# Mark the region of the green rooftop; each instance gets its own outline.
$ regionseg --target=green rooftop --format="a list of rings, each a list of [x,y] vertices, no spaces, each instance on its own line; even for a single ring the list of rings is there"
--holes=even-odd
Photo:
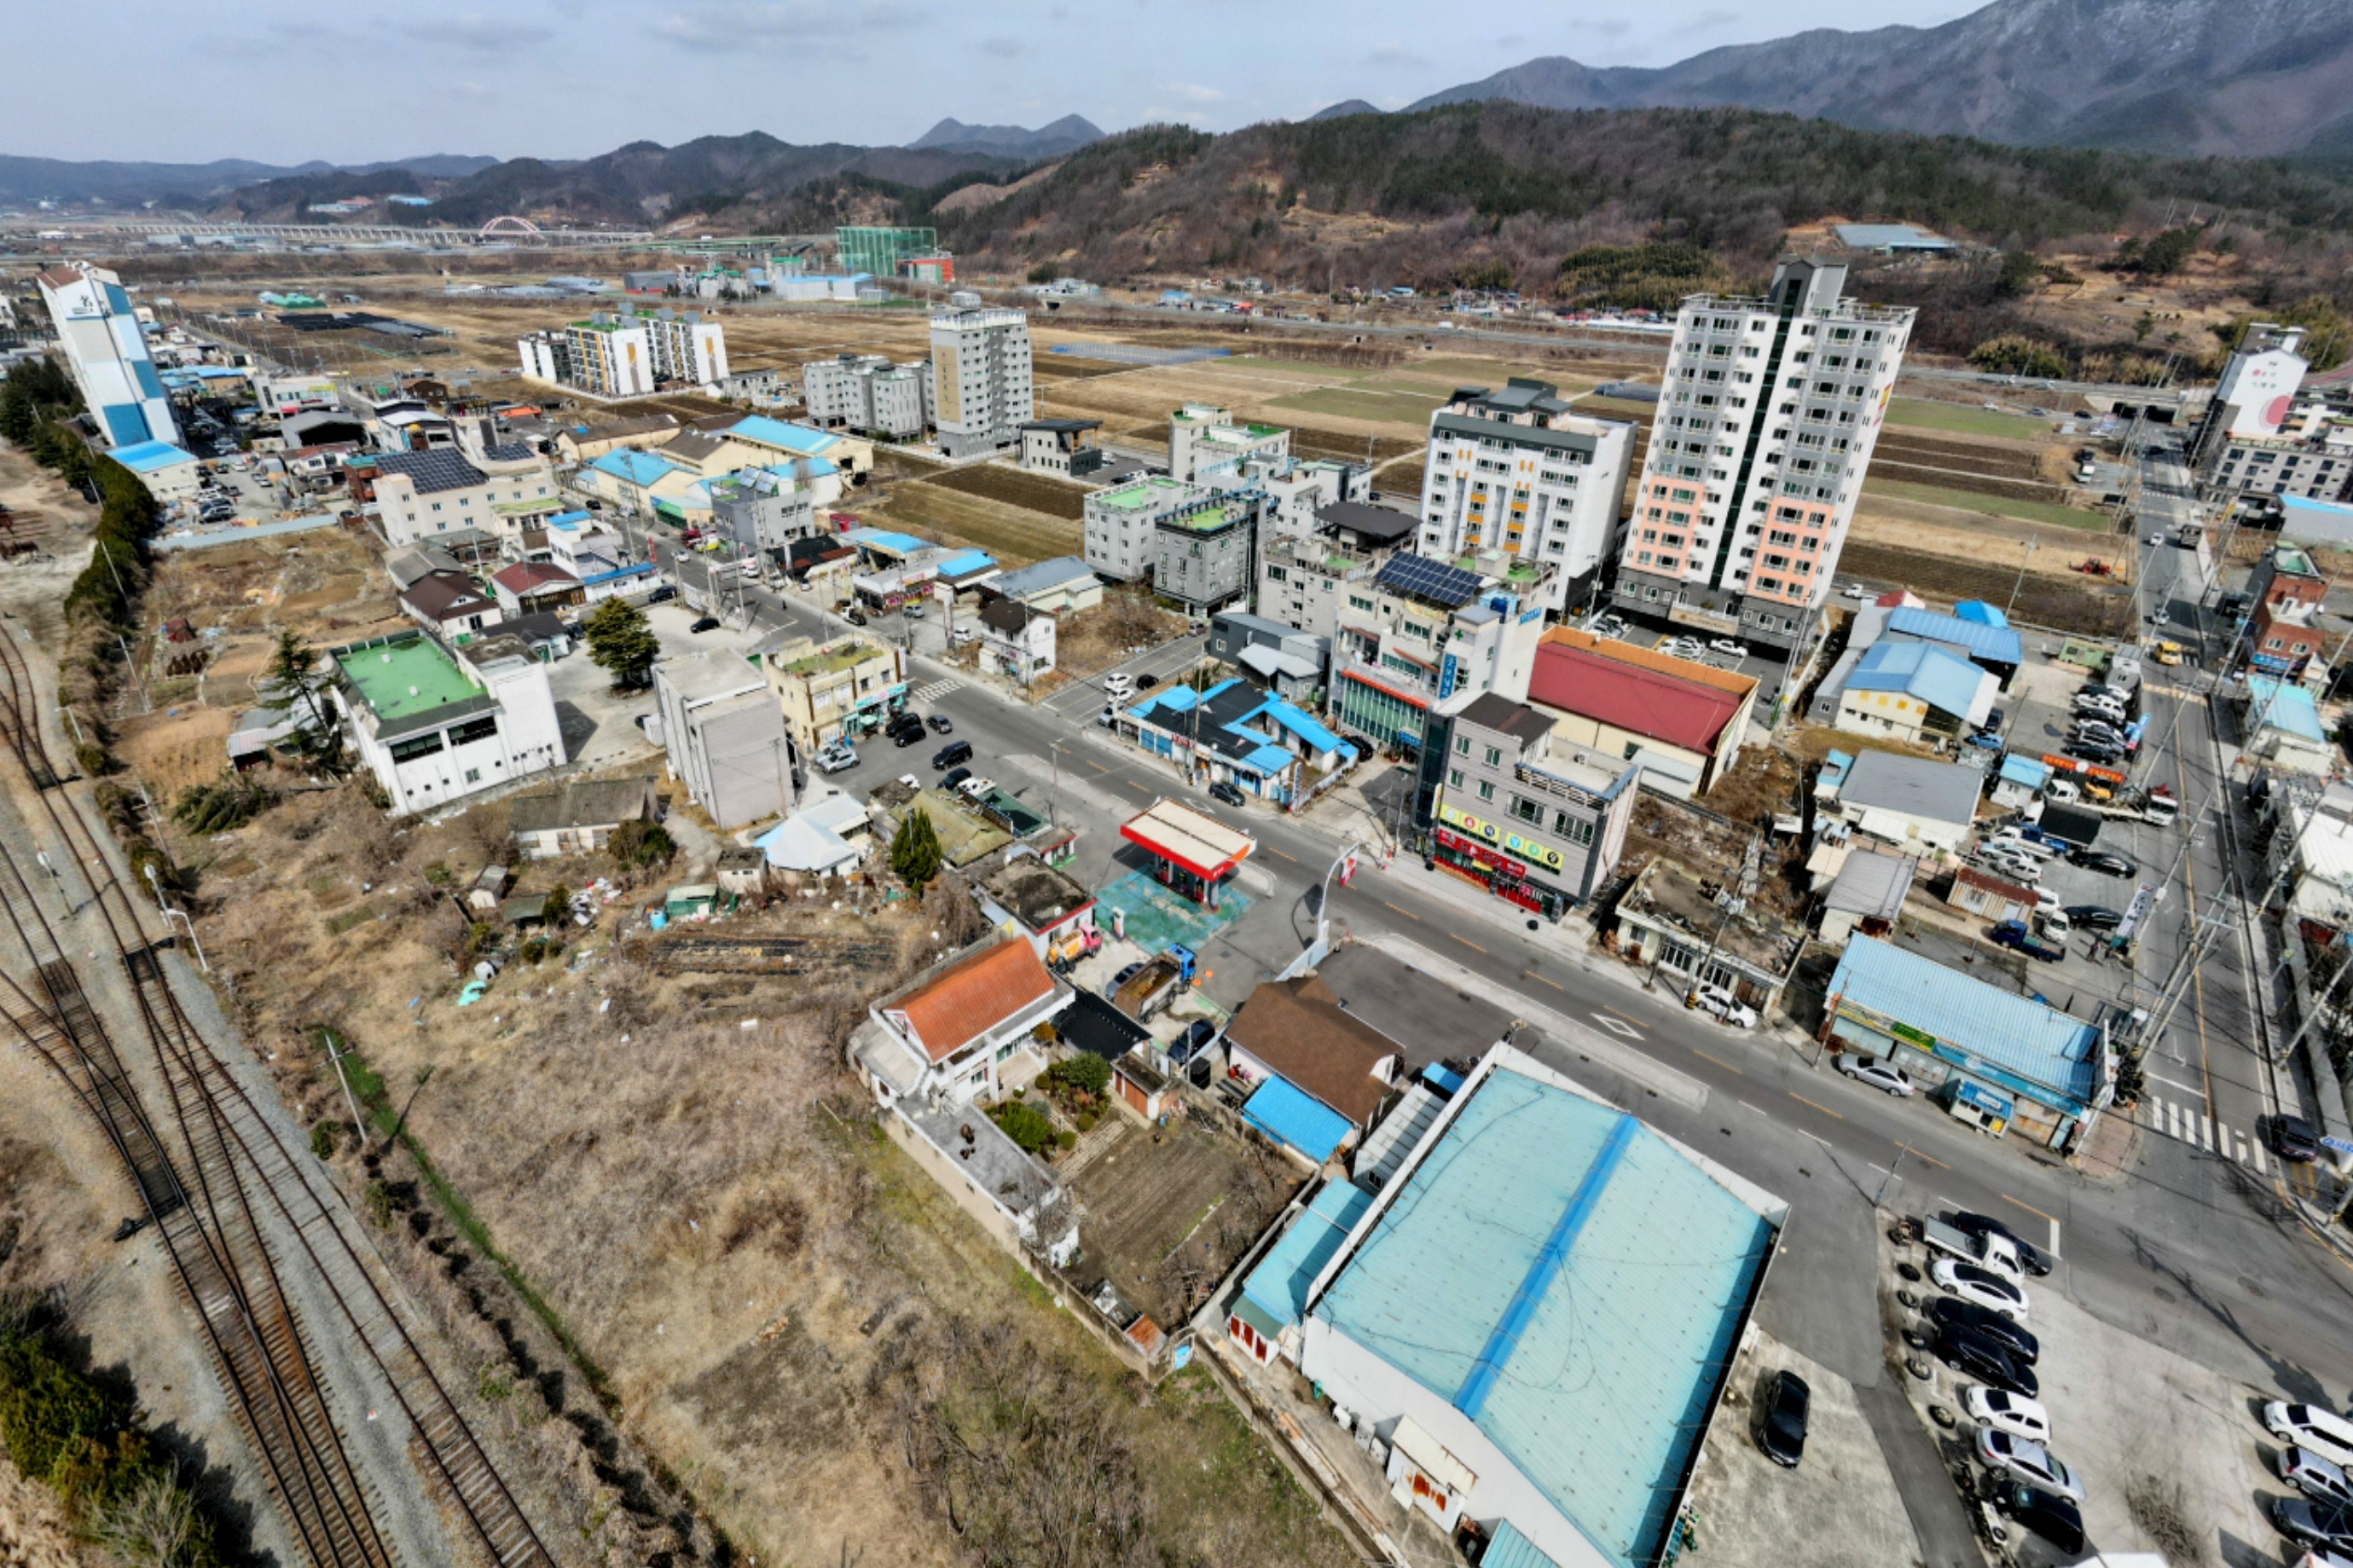
[[[785,673],[798,677],[807,677],[849,670],[862,663],[883,657],[880,647],[862,642],[851,642],[831,649],[827,649],[777,667]]]
[[[419,633],[344,649],[334,656],[338,668],[381,723],[393,723],[487,694],[485,689],[472,679],[451,657]]]
[[[1134,511],[1166,503],[1169,498],[1183,496],[1190,488],[1176,480],[1162,477],[1152,477],[1137,480],[1128,485],[1099,493],[1092,499],[1104,507],[1120,511]]]

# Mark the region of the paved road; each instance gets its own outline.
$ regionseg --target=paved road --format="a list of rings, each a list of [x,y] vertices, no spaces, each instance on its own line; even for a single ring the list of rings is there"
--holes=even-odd
[[[2344,1399],[2353,1373],[2353,1275],[2312,1246],[2264,1183],[2244,1167],[2169,1137],[2148,1136],[2128,1179],[2099,1183],[2012,1142],[1989,1142],[1924,1105],[1892,1101],[1815,1064],[1813,1047],[1722,1029],[1644,990],[1621,963],[1569,946],[1553,927],[1529,932],[1518,912],[1403,859],[1386,873],[1370,867],[1331,899],[1335,925],[1367,942],[1416,943],[1462,993],[1484,996],[1528,1019],[1546,1016],[1581,1029],[1585,1059],[1562,1064],[1795,1204],[1796,1215],[1767,1313],[1767,1327],[1808,1354],[1867,1385],[1882,1363],[1872,1279],[1872,1199],[1905,1208],[1957,1205],[2001,1215],[2063,1259],[2052,1282],[2104,1320],[2262,1386],[2301,1397]],[[1182,795],[1229,816],[1161,764],[1115,742],[1084,720],[1101,705],[1099,688],[1050,709],[1020,705],[921,658],[909,676],[922,710],[944,714],[976,750],[976,767],[1082,832],[1077,876],[1094,887],[1133,866],[1116,824],[1162,795]],[[1345,836],[1374,837],[1375,825],[1334,805],[1305,819],[1245,812],[1271,888],[1208,945],[1211,995],[1229,1006],[1293,956],[1314,934],[1308,898]],[[901,772],[929,778],[930,742],[902,751],[871,740],[857,768],[833,781],[854,790]],[[831,619],[797,596],[776,613],[754,595],[759,622],[821,627]],[[1611,1069],[1630,1054],[1644,1071]]]

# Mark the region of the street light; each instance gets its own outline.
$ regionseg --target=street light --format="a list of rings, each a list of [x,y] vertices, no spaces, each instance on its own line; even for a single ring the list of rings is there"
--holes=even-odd
[[[191,918],[183,912],[173,910],[166,902],[153,862],[150,861],[143,866],[144,873],[158,900],[159,908],[166,920],[168,931],[172,920],[177,918],[185,926],[193,947],[206,973],[211,973],[208,960],[205,954]]]

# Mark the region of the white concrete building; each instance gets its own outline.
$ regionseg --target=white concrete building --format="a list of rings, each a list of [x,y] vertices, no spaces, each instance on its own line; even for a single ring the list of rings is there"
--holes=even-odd
[[[1098,574],[1116,582],[1139,580],[1154,565],[1157,552],[1156,529],[1162,520],[1187,515],[1208,509],[1217,499],[1209,489],[1153,475],[1106,489],[1090,492],[1082,500],[1082,547],[1084,563]]]
[[[511,545],[519,544],[522,532],[565,508],[546,459],[524,444],[491,447],[471,458],[451,449],[383,453],[373,459],[379,470],[373,486],[382,530],[389,545],[396,549],[432,541],[433,536],[468,528],[495,533]]]
[[[655,689],[670,772],[719,827],[730,829],[791,812],[797,801],[793,748],[781,704],[760,664],[731,654],[697,654],[666,659],[654,667]]]
[[[1291,432],[1286,428],[1256,423],[1237,425],[1226,409],[1212,405],[1187,404],[1171,412],[1169,475],[1184,483],[1205,483],[1215,479],[1240,480],[1248,463],[1281,464],[1289,458]]]
[[[1018,444],[1020,426],[1034,417],[1031,345],[1025,312],[1008,309],[986,309],[946,312],[931,319],[933,394],[940,446],[950,458],[963,458],[1003,449]]]
[[[1622,610],[1782,650],[1810,635],[1829,592],[1916,312],[1908,308],[1876,308],[1841,298],[1847,268],[1837,260],[1785,257],[1764,298],[1695,295],[1683,301],[1631,520],[1620,550],[1613,603]]]
[[[1268,533],[1304,537],[1319,531],[1318,514],[1327,508],[1340,503],[1368,504],[1372,489],[1372,470],[1369,465],[1319,459],[1285,459],[1280,463],[1256,465],[1253,480],[1267,497],[1265,515]]]
[[[932,362],[923,360],[896,365],[884,355],[841,353],[831,360],[806,363],[801,369],[807,423],[825,428],[845,428],[901,440],[919,438],[935,419]]]
[[[70,376],[109,447],[130,447],[153,440],[178,445],[181,435],[167,395],[154,365],[135,309],[115,273],[83,262],[41,270],[36,279],[56,329]]]
[[[665,308],[645,316],[626,306],[618,315],[599,311],[587,320],[532,334],[517,342],[524,376],[613,399],[650,394],[666,383],[712,387],[728,379],[729,372],[723,328],[696,311],[680,313]]]
[[[403,632],[332,650],[330,656],[337,677],[331,689],[353,748],[391,799],[396,816],[418,812],[563,764],[568,761],[545,666],[515,639],[500,636],[494,628],[460,651],[452,649],[422,632]]]
[[[1465,386],[1432,414],[1421,507],[1420,553],[1449,559],[1486,549],[1540,561],[1554,569],[1544,607],[1556,613],[1583,603],[1618,545],[1620,500],[1630,473],[1637,427],[1629,421],[1577,414],[1551,384],[1514,377],[1501,391]]]

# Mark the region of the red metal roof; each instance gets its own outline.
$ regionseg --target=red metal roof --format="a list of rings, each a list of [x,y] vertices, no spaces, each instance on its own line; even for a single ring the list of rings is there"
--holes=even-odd
[[[1016,937],[955,963],[921,990],[902,999],[895,1008],[934,1063],[944,1060],[965,1045],[1053,993],[1055,983],[1026,939]]]
[[[1717,689],[1656,671],[1636,668],[1560,643],[1544,643],[1538,647],[1529,690],[1530,701],[1697,752],[1712,753],[1725,727],[1740,709],[1742,698]]]
[[[517,594],[529,593],[549,586],[578,586],[579,579],[572,574],[551,564],[536,563],[520,563],[507,567],[493,574],[493,581]]]

